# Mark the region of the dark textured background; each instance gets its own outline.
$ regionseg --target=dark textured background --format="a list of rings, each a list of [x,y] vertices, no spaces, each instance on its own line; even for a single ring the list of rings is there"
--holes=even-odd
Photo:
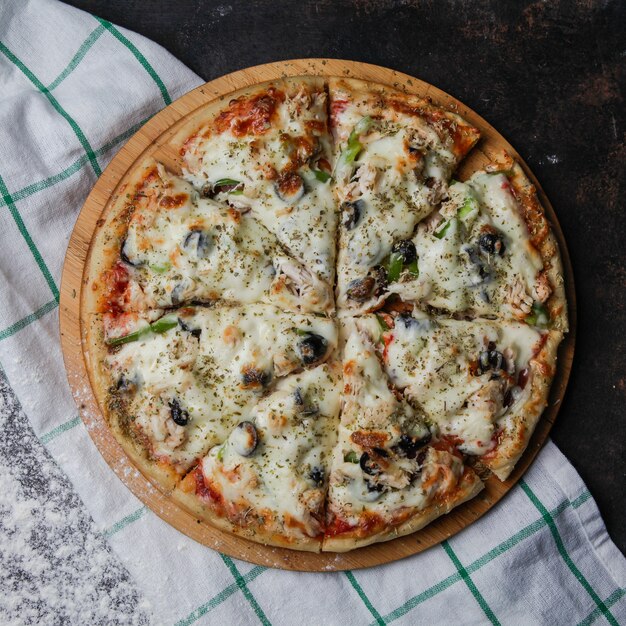
[[[612,538],[626,552],[626,252],[624,173],[626,165],[623,88],[626,59],[626,2],[581,0],[535,2],[447,0],[358,1],[328,0],[289,2],[282,0],[124,0],[70,0],[71,4],[154,39],[206,80],[252,65],[297,57],[335,57],[375,63],[411,74],[454,95],[488,120],[514,145],[531,167],[553,203],[569,245],[576,279],[579,319],[575,364],[566,397],[552,437],[582,475],[600,508]]]

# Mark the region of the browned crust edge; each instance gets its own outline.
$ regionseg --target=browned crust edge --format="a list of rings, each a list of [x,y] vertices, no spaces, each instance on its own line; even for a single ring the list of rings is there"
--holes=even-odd
[[[517,199],[524,209],[523,215],[531,235],[538,230],[547,232],[539,244],[535,246],[541,257],[545,271],[553,291],[546,302],[553,328],[564,333],[568,331],[568,318],[563,269],[559,248],[551,226],[546,216],[545,211],[538,198],[536,188],[530,181],[519,163],[504,150],[499,157],[486,167],[486,171],[506,173]]]
[[[466,467],[462,482],[458,486],[453,497],[447,498],[444,503],[434,502],[424,509],[415,513],[407,520],[398,526],[392,527],[365,537],[358,537],[348,532],[340,535],[325,538],[322,545],[322,552],[345,552],[375,543],[387,541],[410,534],[424,527],[439,517],[450,512],[451,510],[474,497],[484,489],[484,485],[480,479],[471,469]]]
[[[410,94],[390,86],[365,80],[342,77],[328,76],[327,81],[331,103],[333,98],[333,93],[342,89],[355,93],[359,92],[368,96],[381,99],[381,103],[378,108],[382,107],[385,99],[391,97],[412,107],[430,113],[443,113],[445,118],[462,129],[466,143],[463,150],[459,154],[455,154],[456,166],[467,155],[480,139],[480,130],[468,122],[459,114],[433,102],[430,98],[426,98],[415,94]]]
[[[109,403],[109,390],[113,383],[104,364],[107,353],[106,345],[104,340],[102,316],[94,313],[86,321],[85,334],[83,340],[87,344],[86,357],[86,367],[92,387],[102,413],[115,438],[131,461],[133,465],[137,468],[166,494],[172,490],[180,478],[173,468],[150,458],[146,450],[128,433],[128,429],[124,427],[124,419],[120,412],[111,407]]]
[[[487,467],[502,481],[506,480],[527,447],[535,428],[547,405],[550,388],[556,372],[557,355],[558,347],[563,337],[563,333],[556,331],[548,331],[548,336],[539,353],[530,360],[530,381],[531,387],[530,396],[524,404],[512,415],[513,428],[500,443],[493,454],[486,459],[481,459],[481,463]]]
[[[188,493],[182,490],[179,485],[170,495],[171,499],[180,505],[187,511],[199,520],[206,522],[218,529],[264,545],[286,548],[300,551],[315,552],[320,552],[322,543],[321,539],[309,538],[286,538],[277,533],[268,532],[260,528],[245,528],[234,524],[227,519],[219,515],[201,501],[195,493]]]

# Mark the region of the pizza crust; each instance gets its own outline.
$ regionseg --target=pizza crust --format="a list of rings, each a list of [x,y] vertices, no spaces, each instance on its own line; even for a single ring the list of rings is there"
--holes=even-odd
[[[484,485],[478,476],[469,468],[465,468],[465,472],[454,493],[448,495],[444,501],[434,501],[422,510],[417,511],[400,525],[391,527],[379,532],[364,536],[349,532],[325,538],[322,547],[323,552],[345,552],[375,543],[387,541],[400,537],[411,534],[424,527],[439,517],[450,512],[451,510],[474,497],[484,489]]]
[[[118,262],[120,246],[132,209],[132,199],[155,170],[156,162],[148,156],[123,178],[98,221],[86,261],[80,307],[87,369],[99,406],[115,438],[131,461],[153,484],[196,518],[226,532],[266,545],[313,552],[343,552],[413,533],[477,495],[484,487],[477,474],[467,466],[455,491],[443,500],[433,502],[398,525],[364,536],[347,533],[326,538],[288,537],[265,529],[239,526],[222,516],[196,494],[173,468],[150,457],[145,447],[128,425],[122,411],[111,402],[110,388],[115,384],[104,364],[108,350],[105,343],[103,329],[102,303],[107,294],[103,275],[112,270]],[[527,215],[534,215],[549,228],[538,248],[553,291],[547,302],[554,326],[542,348],[531,362],[530,396],[514,417],[514,430],[481,462],[501,480],[506,480],[524,451],[547,403],[548,394],[555,372],[558,346],[568,328],[567,309],[562,266],[555,237],[549,227],[533,186],[518,163],[505,153],[491,165],[492,171],[505,171]],[[178,174],[182,167],[181,153],[187,140],[234,98],[252,94],[272,84],[293,90],[302,81],[315,87],[345,83],[352,89],[392,95],[408,104],[429,111],[443,112],[444,118],[459,125],[467,142],[459,160],[478,142],[478,131],[455,113],[434,107],[429,101],[375,83],[344,78],[297,77],[253,85],[218,99],[174,126],[167,139],[167,167]]]
[[[128,221],[133,211],[132,200],[148,179],[156,174],[156,163],[153,159],[149,158],[143,161],[124,178],[115,191],[97,223],[96,229],[86,258],[83,280],[84,287],[81,291],[81,316],[85,317],[102,312],[103,301],[106,297],[106,287],[105,274],[113,269],[119,258],[120,247],[128,226]]]
[[[310,552],[321,552],[322,538],[301,537],[297,538],[284,536],[275,532],[271,532],[259,527],[246,527],[238,526],[219,514],[196,495],[194,491],[186,491],[185,485],[181,484],[172,492],[171,497],[173,501],[179,504],[192,515],[201,521],[206,522],[218,529],[255,542],[265,545]]]
[[[167,494],[174,488],[180,477],[174,469],[165,463],[158,462],[151,458],[146,449],[127,425],[127,421],[121,411],[112,404],[110,390],[115,383],[110,376],[110,370],[104,365],[107,353],[107,349],[104,338],[102,316],[98,314],[91,314],[85,322],[84,335],[86,366],[90,379],[91,385],[103,415],[115,438],[133,464],[162,491]]]
[[[549,331],[546,340],[538,354],[531,359],[529,383],[531,387],[529,397],[519,409],[512,416],[513,428],[499,444],[494,451],[481,458],[481,463],[490,469],[501,481],[505,481],[509,476],[528,445],[529,441],[542,414],[547,405],[549,393],[556,370],[557,355],[558,347],[563,337],[562,333],[558,331]]]
[[[531,240],[540,254],[544,266],[544,270],[553,291],[545,304],[549,312],[553,328],[565,334],[568,330],[568,315],[562,263],[558,244],[545,214],[545,210],[538,199],[536,189],[526,175],[520,164],[507,153],[503,151],[500,156],[487,166],[485,170],[494,172],[501,171],[507,175],[518,201],[524,210],[524,218],[531,234],[535,233],[544,235]]]

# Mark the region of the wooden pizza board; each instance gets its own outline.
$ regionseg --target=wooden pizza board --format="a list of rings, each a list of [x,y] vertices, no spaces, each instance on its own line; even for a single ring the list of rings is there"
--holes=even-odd
[[[316,571],[333,571],[369,567],[397,560],[420,552],[454,535],[483,515],[504,497],[529,467],[547,437],[558,412],[567,385],[574,353],[576,318],[575,294],[572,270],[565,240],[553,208],[530,170],[510,144],[489,123],[456,99],[431,85],[408,75],[381,66],[335,59],[299,59],[260,65],[235,72],[202,85],[174,102],[151,119],[124,145],[100,177],[81,210],[71,236],[63,268],[60,304],[61,343],[69,382],[82,418],[92,439],[107,462],[122,481],[140,500],[160,517],[186,535],[207,546],[233,557],[257,564],[291,570]],[[166,144],[180,125],[186,122],[198,108],[218,98],[223,98],[232,92],[264,81],[299,75],[344,76],[386,84],[408,92],[430,97],[435,103],[455,111],[481,130],[482,139],[462,164],[460,173],[473,171],[482,167],[501,151],[506,150],[520,162],[536,188],[560,247],[565,274],[570,330],[559,348],[558,369],[550,394],[549,405],[538,424],[528,448],[509,479],[504,484],[492,475],[486,482],[486,487],[478,496],[414,534],[341,554],[329,553],[315,554],[261,545],[223,532],[200,520],[172,501],[134,467],[108,428],[90,386],[84,358],[79,305],[83,286],[83,273],[92,237],[98,221],[118,186],[135,162],[151,155],[170,166],[174,156]],[[95,488],[107,489],[103,483]]]

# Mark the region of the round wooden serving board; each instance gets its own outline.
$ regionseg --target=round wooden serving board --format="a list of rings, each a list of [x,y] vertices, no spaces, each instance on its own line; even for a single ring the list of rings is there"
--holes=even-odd
[[[300,59],[256,66],[221,77],[195,89],[173,103],[151,119],[126,143],[106,169],[89,195],[79,215],[70,240],[63,269],[60,305],[61,341],[69,382],[81,415],[94,442],[110,466],[133,493],[160,517],[183,533],[201,543],[233,557],[261,565],[292,570],[331,571],[368,567],[400,559],[420,552],[450,537],[476,520],[502,499],[528,468],[544,442],[556,417],[569,377],[574,351],[576,319],[575,295],[571,264],[561,229],[553,209],[532,173],[509,143],[487,122],[456,99],[433,86],[410,76],[380,66],[334,59]],[[173,155],[166,145],[178,126],[200,107],[218,98],[225,99],[233,91],[265,81],[300,75],[344,76],[386,84],[408,92],[430,97],[435,103],[456,111],[481,130],[482,139],[462,164],[460,174],[481,168],[495,155],[504,149],[517,158],[536,187],[558,241],[563,261],[569,309],[570,330],[559,350],[558,371],[551,390],[549,405],[539,423],[528,448],[509,479],[504,484],[492,475],[486,482],[486,488],[477,497],[414,534],[341,554],[329,553],[315,554],[265,546],[222,532],[203,522],[173,502],[134,467],[110,432],[91,389],[84,359],[79,305],[83,286],[83,271],[96,224],[117,187],[138,160],[151,155],[171,167]],[[95,488],[107,489],[104,484]]]

